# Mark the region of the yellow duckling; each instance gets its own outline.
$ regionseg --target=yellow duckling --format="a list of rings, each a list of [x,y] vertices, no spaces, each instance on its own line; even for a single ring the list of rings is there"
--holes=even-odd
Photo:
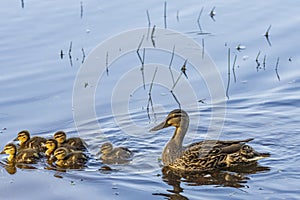
[[[78,150],[86,150],[86,145],[84,141],[81,138],[75,137],[67,139],[66,134],[64,131],[59,131],[54,134],[54,139],[58,142],[58,146],[61,147],[61,146],[64,147],[64,146],[66,147],[71,146],[73,149]]]
[[[44,147],[43,149],[42,144],[46,142],[46,139],[38,136],[35,136],[31,138],[30,135],[29,131],[25,130],[23,130],[19,132],[17,138],[14,139],[14,141],[17,141],[17,139],[20,143],[20,149],[25,149],[29,148],[37,150],[39,152],[44,152]]]
[[[113,148],[113,145],[109,142],[105,142],[101,147],[100,153],[102,154],[100,158],[104,164],[124,164],[129,162],[132,158],[133,154],[128,148],[124,147],[119,147]]]
[[[215,169],[218,168],[227,168],[242,165],[253,164],[258,160],[270,156],[270,154],[256,152],[251,146],[244,144],[254,139],[228,141],[208,140],[191,144],[185,148],[182,145],[184,137],[187,132],[189,124],[189,118],[187,113],[183,110],[179,109],[175,109],[170,113],[164,121],[150,130],[151,131],[155,131],[172,126],[176,128],[173,136],[166,145],[162,154],[162,161],[164,165],[169,167],[169,168],[186,172],[196,172]]]
[[[44,145],[46,149],[45,154],[46,156],[51,157],[49,156],[53,155],[54,151],[58,148],[58,144],[56,140],[54,139],[47,139]]]
[[[54,156],[57,160],[56,159],[55,164],[59,167],[63,168],[76,169],[82,168],[84,167],[86,162],[87,162],[87,157],[83,152],[79,151],[69,152],[69,150],[67,148],[63,147],[58,147],[54,152]]]
[[[20,152],[17,152],[17,148],[15,144],[11,143],[10,143],[5,146],[3,152],[2,150],[1,154],[7,154],[9,155],[7,159],[8,162],[11,163],[21,163],[32,164],[37,163],[37,162],[40,157],[37,150],[33,149],[23,149],[18,151]]]

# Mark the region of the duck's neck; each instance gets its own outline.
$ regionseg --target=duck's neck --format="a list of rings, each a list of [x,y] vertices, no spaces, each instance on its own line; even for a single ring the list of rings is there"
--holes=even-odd
[[[27,145],[28,145],[30,139],[29,138],[25,141],[20,141],[20,148],[25,148],[26,146]]]
[[[55,148],[53,149],[49,148],[51,149],[47,149],[45,152],[45,154],[48,156],[52,156],[50,155],[54,152]]]
[[[162,156],[162,160],[164,165],[166,166],[173,163],[177,158],[181,156],[184,149],[182,145],[183,144],[183,140],[188,129],[188,121],[185,121],[185,122],[180,125],[182,126],[176,127],[176,128],[172,138],[170,140],[166,145],[163,151]]]
[[[8,162],[14,162],[16,154],[9,154],[9,156],[7,158]]]

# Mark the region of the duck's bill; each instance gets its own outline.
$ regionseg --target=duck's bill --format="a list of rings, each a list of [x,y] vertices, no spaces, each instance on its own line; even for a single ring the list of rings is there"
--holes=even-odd
[[[14,140],[13,138],[13,141],[18,141],[18,137],[17,136]]]
[[[5,154],[5,152],[3,151],[1,151],[0,154]]]
[[[150,132],[157,131],[162,129],[168,127],[168,125],[164,120],[163,122],[159,124],[151,129],[150,128]]]

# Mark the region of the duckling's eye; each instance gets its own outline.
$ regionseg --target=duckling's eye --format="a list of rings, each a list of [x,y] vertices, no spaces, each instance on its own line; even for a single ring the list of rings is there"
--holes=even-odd
[[[21,139],[25,139],[27,137],[25,135],[21,135],[20,137]]]
[[[56,136],[55,139],[58,140],[62,140],[63,137],[61,136]]]

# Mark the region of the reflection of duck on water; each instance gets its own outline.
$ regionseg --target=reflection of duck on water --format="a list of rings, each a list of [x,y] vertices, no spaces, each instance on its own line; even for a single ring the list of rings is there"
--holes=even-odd
[[[227,141],[210,140],[194,143],[186,147],[182,147],[184,137],[188,129],[189,121],[188,114],[183,110],[177,109],[172,111],[162,123],[151,129],[151,131],[156,131],[171,126],[175,126],[176,128],[173,136],[164,148],[162,155],[162,159],[164,166],[167,166],[171,169],[186,172],[201,172],[216,169],[221,169],[252,164],[258,160],[270,156],[270,154],[256,152],[251,146],[244,144],[254,139]]]
[[[172,191],[167,189],[168,193],[155,193],[152,195],[156,195],[168,197],[168,199],[189,199],[183,196],[184,192],[183,188],[180,186],[182,182],[190,186],[213,185],[217,186],[226,187],[241,188],[246,187],[247,180],[250,180],[249,175],[267,171],[271,169],[268,167],[258,166],[255,162],[254,164],[246,166],[242,168],[231,168],[230,171],[215,170],[196,173],[193,174],[185,172],[173,170],[168,167],[163,167],[162,171],[163,175],[162,178],[164,182],[173,187]]]

